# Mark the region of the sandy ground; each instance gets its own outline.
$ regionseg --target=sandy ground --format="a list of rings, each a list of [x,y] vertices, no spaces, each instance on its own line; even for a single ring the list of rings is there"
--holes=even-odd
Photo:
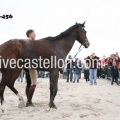
[[[38,83],[33,99],[34,104],[35,102],[35,107],[28,107],[18,108],[18,106],[19,102],[17,97],[7,88],[6,87],[5,96],[5,101],[4,106],[6,109],[5,113],[2,113],[2,111],[0,111],[0,120],[52,120],[119,120],[120,118],[120,86],[116,86],[115,82],[113,86],[110,85],[110,81],[105,80],[101,79],[98,79],[98,85],[92,85],[92,86],[83,79],[80,80],[80,83],[66,83],[66,80],[60,79],[59,80],[59,88],[58,93],[55,100],[55,103],[58,108],[56,111],[56,109],[52,109],[48,112],[49,111],[46,111],[48,105],[49,99],[49,82],[48,78],[44,78],[46,79],[38,79]],[[24,98],[25,102],[26,101],[25,90],[25,83],[16,83],[15,86]]]

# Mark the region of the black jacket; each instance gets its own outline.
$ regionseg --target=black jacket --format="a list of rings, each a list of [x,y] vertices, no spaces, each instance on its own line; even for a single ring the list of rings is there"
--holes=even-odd
[[[74,64],[73,61],[70,60],[67,60],[67,69],[73,68],[73,66]],[[71,61],[71,62],[70,61]],[[70,63],[69,63],[70,62]]]
[[[112,78],[113,77],[117,77],[118,78],[119,77],[119,73],[117,67],[112,66],[111,71]]]
[[[98,67],[99,60],[100,58],[96,56],[92,57],[94,56],[89,56],[83,60],[86,60],[86,63],[88,63],[88,66],[90,64],[89,68],[90,66],[90,69],[97,69]]]

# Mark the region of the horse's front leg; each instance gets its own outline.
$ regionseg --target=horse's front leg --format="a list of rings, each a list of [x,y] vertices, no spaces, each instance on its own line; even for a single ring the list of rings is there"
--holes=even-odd
[[[50,74],[50,98],[49,107],[52,108],[50,107],[57,108],[54,103],[54,100],[57,93],[58,87],[58,83],[59,71],[57,70],[53,70]]]

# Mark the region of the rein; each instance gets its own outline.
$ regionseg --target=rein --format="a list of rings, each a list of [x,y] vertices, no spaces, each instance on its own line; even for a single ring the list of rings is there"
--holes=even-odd
[[[81,44],[78,50],[78,51],[74,56],[68,63],[66,61],[65,64],[63,67],[64,67],[72,61],[74,60],[72,59],[75,59],[78,54],[78,53],[85,47],[82,45],[86,44],[87,40],[82,44]],[[83,48],[81,48],[82,46],[83,46]],[[67,63],[67,64],[66,65],[66,63]]]

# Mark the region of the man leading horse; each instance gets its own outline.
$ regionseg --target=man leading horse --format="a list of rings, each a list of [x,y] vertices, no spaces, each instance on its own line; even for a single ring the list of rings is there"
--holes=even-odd
[[[26,84],[26,89],[25,93],[26,91],[27,100],[26,107],[31,106],[33,106],[32,99],[36,86],[37,80],[37,70],[31,69],[32,68],[26,69],[25,67],[24,69],[26,73],[26,79],[27,85]],[[36,36],[34,32],[34,30],[29,30],[26,32],[26,36],[30,39],[28,40],[33,40],[34,41]]]

